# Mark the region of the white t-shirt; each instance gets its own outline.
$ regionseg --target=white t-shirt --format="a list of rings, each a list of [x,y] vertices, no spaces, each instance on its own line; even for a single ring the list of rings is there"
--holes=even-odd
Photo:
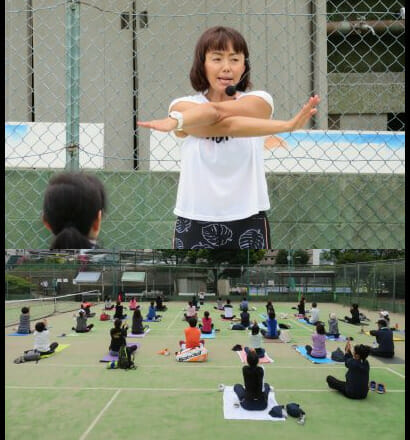
[[[233,315],[233,309],[231,305],[225,305],[224,308],[224,314],[225,318],[231,318]]]
[[[42,332],[34,331],[34,349],[36,349],[41,352],[45,352],[49,351],[50,347],[49,331],[47,330],[43,330]]]
[[[319,311],[321,311],[317,308],[312,308],[310,312],[311,314],[311,316],[309,320],[310,323],[315,324],[318,320],[319,322]]]
[[[181,168],[175,209],[174,214],[191,220],[225,222],[243,219],[270,208],[263,158],[264,137],[234,137],[203,138],[188,136],[184,139],[181,149]],[[172,101],[169,108],[181,101],[200,103],[206,103],[210,102],[203,93],[179,98]],[[272,108],[271,118],[274,107],[271,95],[263,91],[239,92],[239,99],[251,95],[258,96],[265,100]]]

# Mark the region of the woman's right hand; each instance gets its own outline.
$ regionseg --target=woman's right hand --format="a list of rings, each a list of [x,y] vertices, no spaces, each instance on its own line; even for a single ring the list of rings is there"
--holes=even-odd
[[[320,98],[317,94],[312,97],[310,97],[308,101],[302,108],[295,117],[290,120],[290,131],[297,130],[303,128],[310,118],[316,114],[317,110],[316,106],[320,103]]]

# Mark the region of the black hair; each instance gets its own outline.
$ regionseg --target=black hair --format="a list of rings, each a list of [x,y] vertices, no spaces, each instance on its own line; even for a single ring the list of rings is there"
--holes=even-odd
[[[231,300],[229,298],[226,300],[227,304],[230,304],[231,302]]]
[[[45,330],[46,328],[45,324],[43,323],[45,322],[40,321],[35,324],[35,329],[37,332],[41,332]]]
[[[366,360],[366,359],[370,353],[371,349],[370,347],[366,345],[361,344],[359,345],[355,345],[354,348],[354,353],[358,355],[362,361]]]
[[[317,303],[316,302],[312,302],[312,307],[317,307]]]
[[[209,311],[205,311],[204,314],[205,317],[208,318],[210,314]]]
[[[189,300],[188,305],[192,307],[193,305],[192,301],[190,301]]]
[[[190,327],[196,327],[197,323],[197,319],[193,317],[192,317],[188,319],[188,324],[189,322]]]
[[[21,312],[21,313],[25,314],[29,313],[29,308],[25,306],[26,307],[22,307]]]
[[[250,350],[247,355],[247,362],[250,367],[256,367],[259,361],[259,358],[257,354],[254,350]]]
[[[317,323],[316,326],[316,332],[319,334],[325,334],[325,328],[323,324],[319,323]]]
[[[65,172],[56,175],[51,178],[45,191],[43,205],[43,218],[49,225],[55,237],[51,245],[51,249],[68,249],[91,248],[92,246],[88,238],[89,233],[93,223],[97,218],[100,210],[104,213],[106,209],[106,196],[104,187],[102,183],[96,176],[85,174],[81,172]]]
[[[248,312],[248,308],[247,307],[243,307],[242,312]]]
[[[357,303],[353,303],[352,306],[352,308],[357,309],[358,309],[359,305]]]
[[[385,319],[380,319],[376,322],[382,327],[386,327],[387,325],[387,323]]]
[[[256,324],[254,324],[251,328],[251,333],[252,335],[256,335],[259,333],[259,329],[260,330],[258,325]]]
[[[276,317],[276,315],[274,311],[272,310],[270,310],[270,312],[268,314],[269,319],[275,319]]]
[[[121,319],[117,318],[114,321],[114,327],[116,328],[120,328],[122,323]]]
[[[134,312],[133,315],[133,321],[137,320],[136,319],[141,317],[141,315],[142,317],[141,312],[139,307],[137,307]]]
[[[151,306],[154,306],[154,303],[156,302],[152,301],[150,303]]]

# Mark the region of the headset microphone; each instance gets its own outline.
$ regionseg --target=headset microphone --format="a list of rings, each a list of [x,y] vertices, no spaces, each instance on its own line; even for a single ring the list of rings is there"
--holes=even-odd
[[[227,86],[225,90],[225,93],[229,96],[234,96],[237,90],[237,87],[240,83],[250,72],[250,70],[247,71],[249,72],[247,72],[243,75],[238,83],[234,85]]]

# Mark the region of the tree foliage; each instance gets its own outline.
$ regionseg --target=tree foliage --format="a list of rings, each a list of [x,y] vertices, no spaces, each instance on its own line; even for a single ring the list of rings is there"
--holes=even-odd
[[[324,253],[324,258],[332,261],[336,264],[345,264],[350,263],[374,261],[381,260],[385,260],[398,259],[405,258],[405,250],[399,249],[331,249]]]

